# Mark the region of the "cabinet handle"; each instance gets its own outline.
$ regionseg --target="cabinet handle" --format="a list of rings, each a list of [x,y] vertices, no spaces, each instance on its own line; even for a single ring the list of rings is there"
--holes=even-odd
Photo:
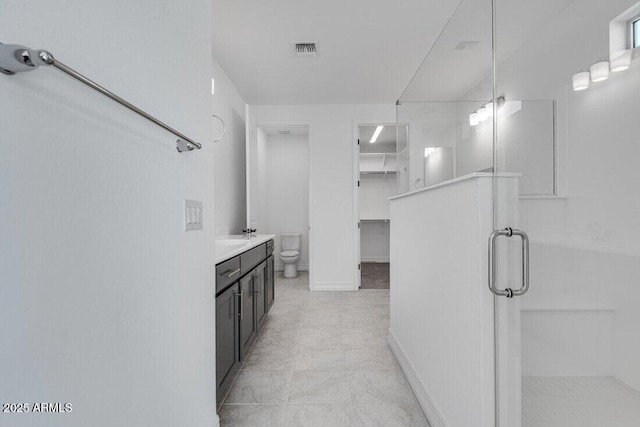
[[[228,270],[220,274],[220,276],[223,276],[227,278],[230,278],[235,275],[239,273],[242,270],[239,268],[235,270]]]
[[[243,312],[244,311],[243,306],[243,295],[241,290],[236,296],[238,296],[240,301],[239,304],[240,306],[239,313],[236,315],[240,317],[241,321],[242,320],[244,319]]]
[[[260,293],[259,288],[260,290],[260,286],[256,286],[256,276],[253,276],[252,279],[252,289],[253,289],[251,293],[255,295]],[[259,290],[256,290],[257,289]]]

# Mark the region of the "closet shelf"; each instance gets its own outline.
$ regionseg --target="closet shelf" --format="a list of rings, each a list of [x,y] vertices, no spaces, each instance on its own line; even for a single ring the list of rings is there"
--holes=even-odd
[[[390,170],[386,171],[382,170],[360,170],[360,174],[396,174],[396,171],[394,170]]]

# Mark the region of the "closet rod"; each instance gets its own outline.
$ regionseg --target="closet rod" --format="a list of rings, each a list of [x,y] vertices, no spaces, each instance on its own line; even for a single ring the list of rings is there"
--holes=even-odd
[[[41,65],[50,65],[106,96],[130,110],[180,138],[177,141],[177,148],[178,152],[190,151],[195,148],[201,149],[202,145],[149,114],[90,79],[54,58],[52,54],[45,50],[34,51],[23,46],[17,45],[9,45],[0,43],[0,72],[10,75],[20,72],[33,70]],[[222,136],[213,142],[220,140],[225,133],[224,122],[220,117],[213,115],[222,122],[223,126]]]

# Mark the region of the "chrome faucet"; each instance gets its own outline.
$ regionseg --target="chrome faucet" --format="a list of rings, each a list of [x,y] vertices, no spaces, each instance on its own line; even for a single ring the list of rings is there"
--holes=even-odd
[[[247,239],[249,239],[253,236],[256,231],[257,233],[257,229],[247,228],[248,229],[243,229],[242,231],[246,236]]]

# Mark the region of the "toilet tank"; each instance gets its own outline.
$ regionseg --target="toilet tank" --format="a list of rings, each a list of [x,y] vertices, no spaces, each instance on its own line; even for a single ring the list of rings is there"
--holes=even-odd
[[[293,250],[296,251],[300,251],[301,243],[301,233],[297,233],[291,232],[293,233],[281,233],[281,245],[282,251],[289,251]]]

